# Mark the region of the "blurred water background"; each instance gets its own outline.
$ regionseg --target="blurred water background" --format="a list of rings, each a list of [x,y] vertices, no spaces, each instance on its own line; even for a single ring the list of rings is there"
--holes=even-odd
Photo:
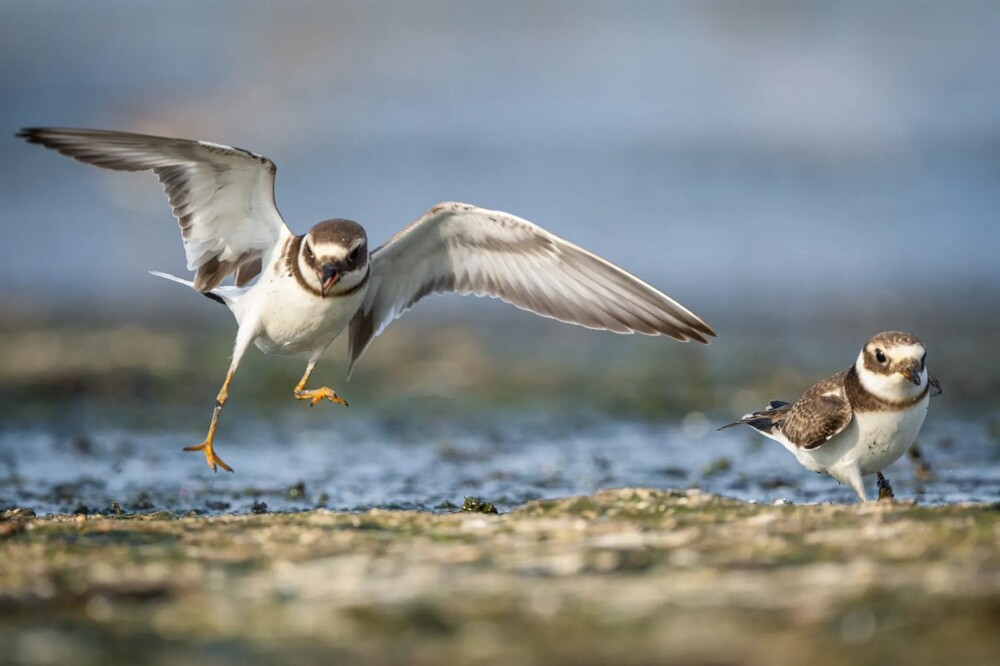
[[[0,5],[0,239],[0,476],[0,505],[21,504],[49,511],[108,510],[112,501],[148,509],[242,510],[258,498],[277,508],[407,506],[444,510],[475,493],[509,507],[525,500],[619,485],[698,486],[751,500],[851,501],[847,489],[801,470],[785,451],[737,430],[715,434],[714,428],[771,398],[793,399],[814,381],[851,364],[863,342],[878,330],[903,328],[923,337],[946,393],[934,401],[922,440],[937,477],[924,485],[900,462],[894,479],[900,494],[930,501],[995,500],[1000,492],[1000,354],[997,350],[1000,234],[1000,4],[985,2],[293,2],[123,2],[7,2]],[[497,302],[437,297],[422,303],[378,340],[347,384],[339,342],[314,376],[351,399],[350,410],[327,405],[310,410],[289,396],[304,361],[249,355],[237,376],[218,438],[220,453],[239,473],[215,477],[181,446],[202,440],[235,327],[219,306],[145,273],[149,268],[185,273],[177,228],[155,178],[89,168],[12,138],[18,128],[32,125],[96,127],[207,139],[263,152],[278,164],[276,201],[297,233],[330,216],[358,219],[376,245],[440,200],[465,201],[518,214],[620,264],[674,296],[714,325],[721,337],[708,348],[590,332],[534,318]]]

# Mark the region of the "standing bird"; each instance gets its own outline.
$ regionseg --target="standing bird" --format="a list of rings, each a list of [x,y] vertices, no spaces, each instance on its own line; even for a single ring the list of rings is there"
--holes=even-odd
[[[767,409],[746,415],[736,422],[723,426],[720,430],[744,423],[763,435],[780,443],[795,455],[800,464],[815,472],[828,474],[853,488],[861,502],[867,501],[862,476],[878,474],[880,489],[892,493],[880,471],[902,456],[913,443],[924,421],[932,388],[935,395],[942,393],[937,380],[926,372],[926,346],[913,335],[905,332],[889,331],[879,333],[867,341],[853,366],[815,384],[794,404],[771,400]]]
[[[184,450],[203,451],[211,469],[233,470],[217,456],[213,444],[217,423],[236,369],[251,343],[267,354],[307,353],[307,366],[293,396],[314,405],[324,400],[347,405],[345,400],[329,387],[305,388],[322,352],[348,326],[350,371],[372,340],[392,321],[429,293],[450,292],[495,297],[540,315],[596,329],[696,340],[705,344],[715,333],[706,323],[671,298],[613,264],[514,215],[454,202],[438,204],[371,253],[363,227],[352,221],[337,218],[318,223],[304,235],[295,236],[285,224],[274,203],[275,163],[261,155],[216,143],[87,129],[25,128],[17,136],[96,166],[120,171],[153,171],[162,183],[180,227],[189,270],[194,272],[193,282],[160,273],[154,274],[186,284],[230,308],[239,324],[231,364],[221,388],[205,442]],[[228,275],[235,274],[233,286],[219,286]]]

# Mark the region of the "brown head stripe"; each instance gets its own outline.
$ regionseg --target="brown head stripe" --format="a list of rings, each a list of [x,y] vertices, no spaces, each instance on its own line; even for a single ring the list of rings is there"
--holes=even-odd
[[[284,249],[284,258],[288,274],[292,275],[303,289],[315,296],[322,297],[322,292],[306,281],[299,268],[297,258],[305,235],[301,235],[290,238]],[[366,284],[370,276],[371,269],[370,264],[363,279],[356,285],[349,290],[345,292],[330,295],[330,297],[344,297],[352,294]]]

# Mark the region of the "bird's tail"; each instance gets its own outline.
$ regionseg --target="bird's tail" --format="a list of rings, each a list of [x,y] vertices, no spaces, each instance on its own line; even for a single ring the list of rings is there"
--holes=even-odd
[[[230,306],[232,302],[232,296],[226,294],[227,287],[219,287],[207,292],[199,292],[208,298],[226,306]],[[150,274],[194,288],[193,282],[173,275],[153,270],[149,270]]]
[[[716,430],[722,430],[742,424],[746,424],[763,434],[772,434],[778,426],[791,407],[789,403],[781,401],[773,400],[770,401],[767,409],[760,411],[744,415],[741,419],[735,422],[727,424]]]

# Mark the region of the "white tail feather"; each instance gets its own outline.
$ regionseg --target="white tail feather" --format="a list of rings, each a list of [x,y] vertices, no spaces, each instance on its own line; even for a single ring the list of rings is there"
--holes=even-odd
[[[155,276],[159,277],[185,285],[193,288],[193,282],[181,278],[173,275],[154,270],[150,270],[149,273]]]
[[[231,309],[240,296],[248,291],[249,287],[219,286],[207,292],[197,292],[211,299],[225,305]],[[176,276],[158,271],[150,270],[150,274],[184,285],[194,289],[194,285],[191,281],[180,278]]]

